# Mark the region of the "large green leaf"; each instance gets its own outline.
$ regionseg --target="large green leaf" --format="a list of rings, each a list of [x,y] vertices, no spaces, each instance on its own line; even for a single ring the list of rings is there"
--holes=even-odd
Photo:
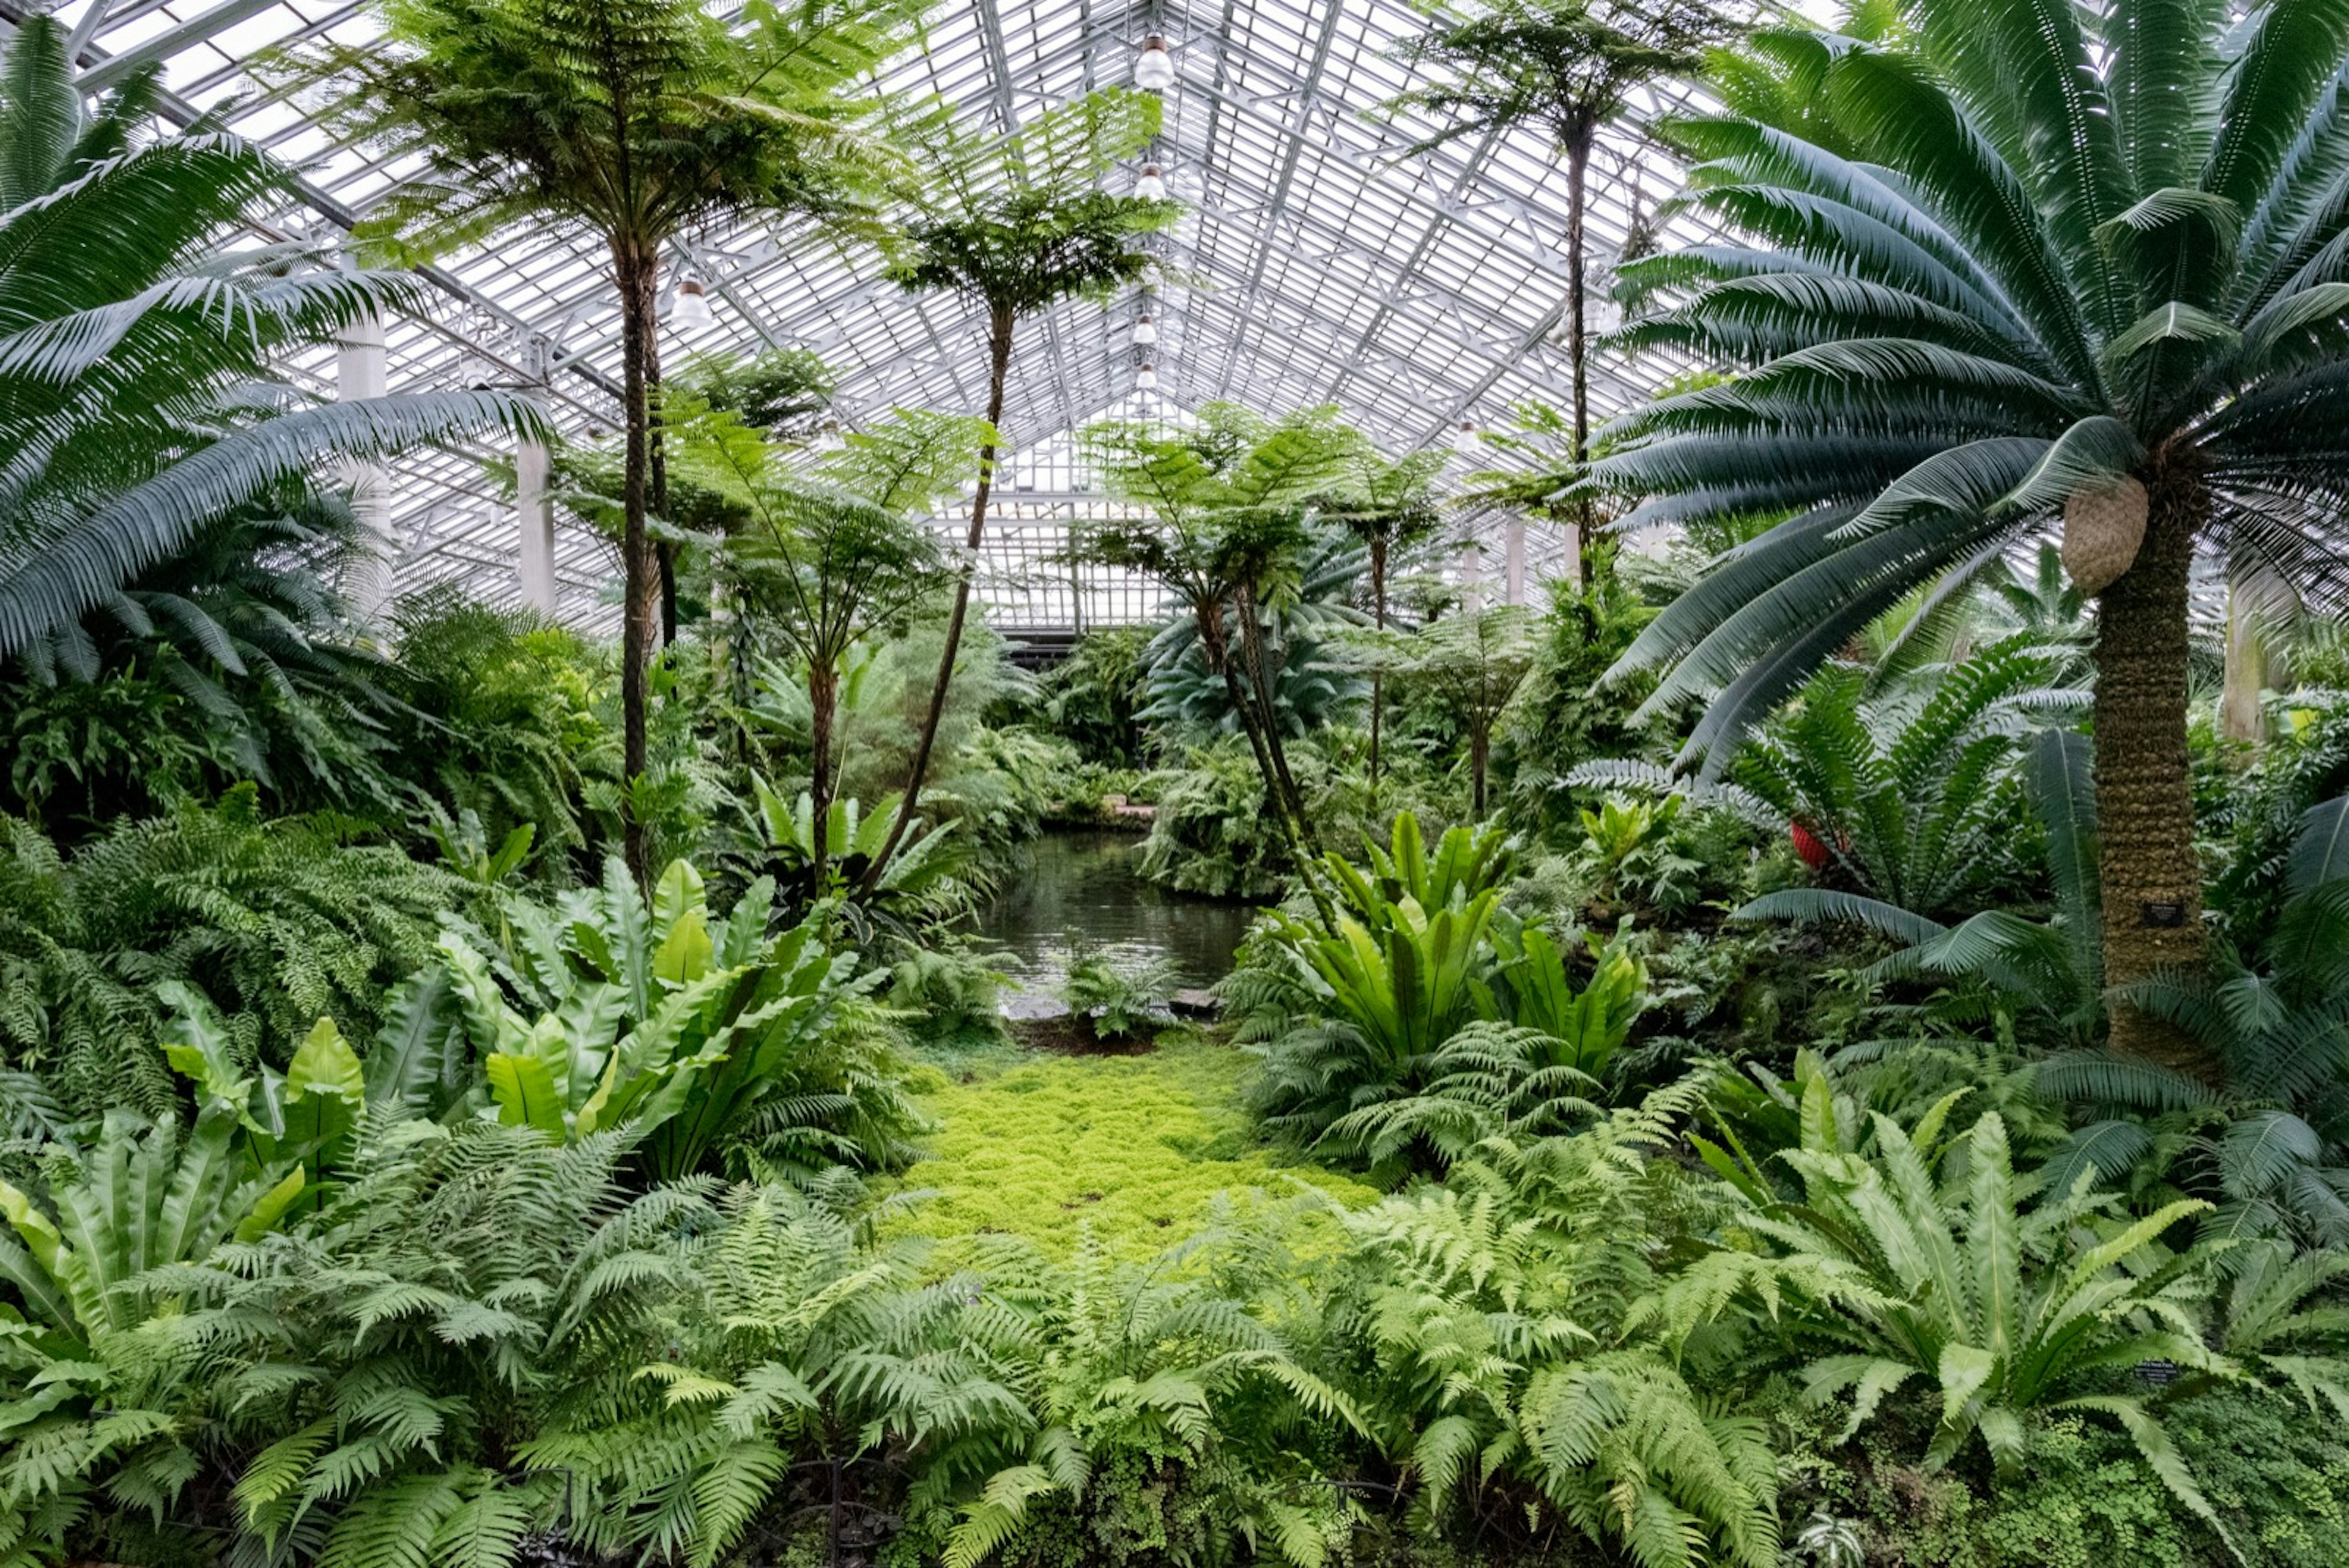
[[[2307,893],[2349,876],[2349,794],[2311,807],[2299,820],[2291,852],[2287,884],[2293,894]]]
[[[566,1134],[566,1104],[545,1062],[536,1056],[493,1053],[483,1059],[483,1071],[502,1123],[510,1126],[530,1126],[558,1139]]]

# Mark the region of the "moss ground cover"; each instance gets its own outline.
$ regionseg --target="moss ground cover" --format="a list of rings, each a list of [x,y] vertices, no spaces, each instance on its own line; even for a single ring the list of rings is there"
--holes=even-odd
[[[1216,1194],[1257,1190],[1284,1199],[1307,1184],[1350,1206],[1375,1199],[1371,1189],[1315,1166],[1286,1162],[1253,1139],[1239,1088],[1251,1060],[1232,1047],[1193,1030],[1174,1029],[1148,1054],[1064,1056],[1004,1051],[923,1070],[916,1084],[923,1108],[939,1126],[926,1142],[930,1155],[902,1178],[903,1187],[936,1194],[893,1222],[893,1229],[946,1237],[1002,1231],[1027,1237],[1055,1255],[1070,1254],[1085,1227],[1120,1257],[1146,1258],[1195,1232],[1206,1222]]]

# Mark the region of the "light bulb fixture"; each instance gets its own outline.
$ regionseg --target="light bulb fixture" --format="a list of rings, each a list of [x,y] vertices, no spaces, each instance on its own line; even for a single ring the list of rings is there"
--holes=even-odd
[[[1135,386],[1138,390],[1146,392],[1155,390],[1158,385],[1158,378],[1153,365],[1145,361],[1140,368],[1135,378]]]
[[[1139,199],[1154,202],[1162,202],[1167,199],[1168,192],[1161,167],[1155,163],[1149,163],[1143,166],[1134,188],[1134,195]]]
[[[1471,421],[1462,421],[1452,435],[1452,447],[1454,452],[1462,454],[1472,454],[1479,449],[1481,443],[1475,427]]]
[[[697,330],[709,327],[715,321],[707,298],[705,286],[697,275],[688,273],[678,283],[668,317],[669,324],[676,330]]]
[[[1137,317],[1133,326],[1132,340],[1137,346],[1154,345],[1158,339],[1158,330],[1152,315],[1145,311]]]
[[[1150,92],[1163,92],[1175,82],[1175,71],[1166,42],[1163,36],[1153,34],[1146,38],[1135,66],[1134,81],[1137,88]]]
[[[837,452],[845,448],[846,443],[839,421],[828,419],[823,422],[814,444],[815,450],[821,452]]]

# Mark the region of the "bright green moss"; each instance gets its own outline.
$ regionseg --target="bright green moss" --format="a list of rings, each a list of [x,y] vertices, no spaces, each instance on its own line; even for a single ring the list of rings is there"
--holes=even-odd
[[[1120,1257],[1147,1258],[1201,1229],[1215,1194],[1257,1189],[1286,1199],[1303,1182],[1350,1206],[1375,1199],[1372,1189],[1315,1166],[1285,1163],[1255,1142],[1238,1088],[1249,1059],[1232,1048],[1187,1031],[1169,1031],[1151,1054],[1127,1057],[1019,1056],[1003,1064],[972,1063],[970,1083],[923,1072],[916,1083],[921,1105],[940,1127],[926,1142],[933,1156],[905,1175],[902,1186],[937,1194],[890,1227],[945,1238],[997,1231],[1027,1237],[1058,1256],[1071,1253],[1084,1225]]]

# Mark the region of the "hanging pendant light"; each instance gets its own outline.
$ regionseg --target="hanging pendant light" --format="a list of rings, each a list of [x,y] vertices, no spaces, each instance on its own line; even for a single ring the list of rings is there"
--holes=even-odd
[[[1135,386],[1138,390],[1145,392],[1154,391],[1158,385],[1158,378],[1152,363],[1144,362],[1140,368],[1135,379]]]
[[[828,419],[822,425],[814,444],[814,449],[820,452],[832,452],[844,449],[846,443],[839,421]]]
[[[1135,67],[1134,81],[1137,88],[1150,92],[1162,92],[1172,87],[1175,80],[1175,72],[1165,39],[1161,36],[1154,34],[1146,38]]]
[[[1461,454],[1473,454],[1478,450],[1481,444],[1475,427],[1471,421],[1462,421],[1452,434],[1451,441],[1453,452]]]
[[[1133,326],[1132,342],[1138,346],[1146,346],[1154,344],[1158,340],[1159,333],[1153,316],[1146,311],[1138,317]]]
[[[1134,195],[1141,200],[1158,202],[1166,200],[1168,192],[1160,166],[1154,162],[1143,165],[1134,188]]]
[[[713,325],[714,317],[708,302],[704,285],[697,275],[688,273],[678,284],[668,317],[669,324],[673,329],[683,331],[698,330]]]

